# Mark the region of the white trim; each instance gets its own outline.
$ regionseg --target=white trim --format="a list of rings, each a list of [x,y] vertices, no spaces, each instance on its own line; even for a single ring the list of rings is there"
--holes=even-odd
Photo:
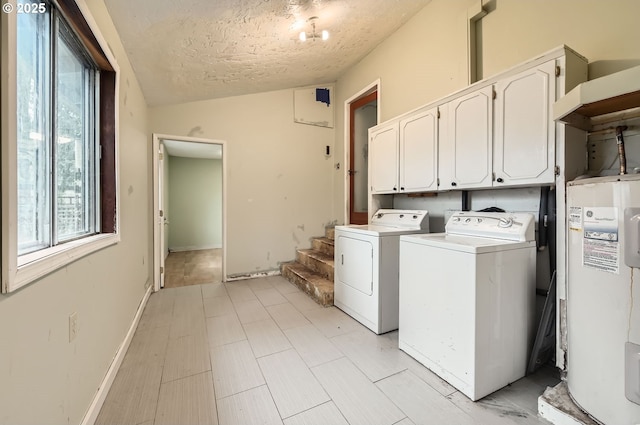
[[[236,275],[228,276],[225,281],[227,282],[231,282],[263,277],[276,276],[281,275],[280,268],[268,271],[267,271]]]
[[[377,100],[378,104],[377,111],[377,124],[381,124],[381,110],[380,106],[381,90],[381,83],[380,79],[377,79],[366,86],[358,92],[347,99],[344,103],[344,134],[343,138],[344,162],[343,172],[344,184],[344,203],[345,207],[344,214],[343,223],[348,224],[349,222],[349,216],[350,202],[349,195],[350,191],[349,184],[349,177],[346,171],[348,169],[350,158],[350,150],[349,146],[350,136],[350,104],[369,93],[377,90]]]
[[[153,133],[152,138],[153,184],[153,207],[152,211],[153,235],[153,283],[155,292],[160,290],[160,277],[159,264],[162,264],[160,242],[160,233],[158,230],[158,222],[159,216],[157,213],[160,209],[159,201],[160,201],[159,173],[163,171],[158,168],[159,158],[159,147],[162,140],[173,140],[183,142],[189,142],[215,144],[221,145],[222,149],[222,187],[222,246],[223,250],[222,255],[222,281],[226,281],[227,246],[227,166],[228,158],[227,145],[226,141],[220,140],[162,134]]]
[[[17,44],[16,35],[16,13],[3,13],[0,17],[0,46],[1,54],[0,61],[3,65],[0,69],[0,91],[2,95],[0,101],[0,109],[1,149],[0,158],[2,206],[2,240],[1,293],[10,292],[12,281],[11,275],[17,270],[17,230],[15,224],[17,220],[17,211],[14,206],[17,195],[17,144],[6,142],[12,140],[17,140],[17,114],[16,110],[17,88],[15,83],[16,79],[16,48],[11,48]]]
[[[94,424],[107,396],[125,356],[136,330],[152,290],[151,284],[147,289],[143,298],[137,309],[136,314],[126,335],[122,343],[118,349],[112,362],[108,369],[106,374],[99,387],[93,400],[83,418],[81,425],[90,425]]]
[[[110,48],[109,44],[103,36],[99,29],[99,27],[84,0],[74,0],[84,18],[91,30],[111,66],[112,66],[115,72],[118,76],[120,71],[115,57]],[[116,88],[119,87],[118,81],[116,81]]]
[[[169,251],[172,252],[196,251],[201,250],[220,249],[222,248],[222,244],[216,244],[212,245],[205,245],[189,246],[175,247],[171,247]]]
[[[119,242],[120,238],[119,234],[101,234],[81,239],[42,250],[27,256],[23,256],[18,259],[18,263],[26,257],[28,262],[24,264],[18,264],[17,269],[15,274],[9,276],[9,291],[13,291],[30,283],[37,279],[46,275],[68,264],[92,253]],[[35,256],[35,259],[28,261]]]

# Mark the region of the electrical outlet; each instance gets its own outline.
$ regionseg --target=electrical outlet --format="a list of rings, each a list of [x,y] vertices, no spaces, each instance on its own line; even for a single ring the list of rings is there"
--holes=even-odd
[[[78,333],[78,315],[76,311],[69,316],[69,342],[72,342],[76,337]]]

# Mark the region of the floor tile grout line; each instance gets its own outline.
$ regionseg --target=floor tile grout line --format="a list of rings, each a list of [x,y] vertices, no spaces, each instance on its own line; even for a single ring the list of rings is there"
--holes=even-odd
[[[253,390],[263,387],[263,386],[268,388],[268,386],[265,381],[263,384],[250,388],[222,397],[218,399],[216,399],[216,402],[240,395]]]

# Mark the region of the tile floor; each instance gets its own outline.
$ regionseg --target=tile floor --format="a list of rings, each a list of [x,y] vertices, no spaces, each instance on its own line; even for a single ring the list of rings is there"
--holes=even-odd
[[[230,283],[214,283],[166,289],[151,295],[129,349],[96,422],[100,424],[201,424],[242,425],[265,424],[304,425],[449,424],[522,425],[549,424],[537,416],[537,398],[547,386],[559,382],[552,367],[522,379],[478,402],[473,402],[397,348],[397,331],[378,337],[335,307],[322,308],[279,275]]]

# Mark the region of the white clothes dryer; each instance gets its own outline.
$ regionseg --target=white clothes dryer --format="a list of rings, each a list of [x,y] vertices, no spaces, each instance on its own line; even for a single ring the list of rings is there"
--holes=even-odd
[[[335,227],[334,273],[334,305],[377,334],[388,332],[398,328],[398,260],[399,236],[405,234],[426,233],[429,229],[429,217],[427,211],[417,210],[405,210],[381,209],[374,214],[369,225],[348,225]]]
[[[400,236],[399,301],[399,347],[474,401],[479,399],[524,376],[534,335],[536,259],[534,215],[525,213],[455,212],[447,222],[446,233]]]

